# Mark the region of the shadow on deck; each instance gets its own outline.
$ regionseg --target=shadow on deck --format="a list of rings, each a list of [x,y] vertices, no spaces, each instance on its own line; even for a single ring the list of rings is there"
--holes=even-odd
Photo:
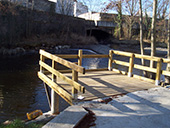
[[[146,81],[145,81],[131,77],[125,76],[127,75],[122,75],[113,71],[96,71],[92,72],[87,72],[84,76],[83,74],[79,74],[79,78],[78,83],[79,83],[86,88],[86,90],[84,94],[79,92],[78,95],[80,95],[85,98],[83,100],[83,101],[92,100],[100,98],[102,98],[116,95],[123,94],[127,94],[127,93],[136,91],[143,90],[151,88],[156,87],[153,83]],[[63,81],[59,79],[58,80],[58,84],[59,84],[71,93],[71,86],[70,86]],[[69,77],[71,77],[71,73],[66,73],[65,75]]]

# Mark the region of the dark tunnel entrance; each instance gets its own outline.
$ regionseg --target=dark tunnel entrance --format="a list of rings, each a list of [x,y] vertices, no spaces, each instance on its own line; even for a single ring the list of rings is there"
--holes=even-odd
[[[90,29],[92,30],[89,29],[86,31],[88,37],[89,36],[94,36],[97,40],[99,42],[109,39],[109,37],[112,36],[108,33],[102,30],[98,29]]]

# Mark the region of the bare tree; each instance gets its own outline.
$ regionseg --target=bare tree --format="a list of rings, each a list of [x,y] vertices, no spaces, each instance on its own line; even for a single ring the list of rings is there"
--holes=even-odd
[[[73,15],[74,5],[74,1],[72,0],[57,0],[56,7],[56,12],[57,12],[64,15]]]
[[[141,55],[142,55],[146,54],[144,52],[144,48],[143,35],[143,20],[142,7],[142,0],[139,0],[139,7],[140,21],[140,43]],[[144,59],[141,59],[142,65],[145,65]]]
[[[88,6],[88,10],[92,12],[101,12],[101,11],[103,7],[103,5],[104,5],[102,0],[78,0],[78,2],[82,2],[84,5]]]
[[[125,5],[124,11],[126,15],[125,16],[125,21],[128,28],[127,31],[128,29],[128,38],[131,39],[132,37],[132,32],[133,26],[137,21],[136,22],[136,17],[139,13],[139,8],[138,4],[139,6],[138,2],[139,4],[138,0],[125,0],[124,3],[124,7]]]
[[[167,58],[170,59],[170,10],[169,8],[169,13],[168,26],[168,36],[167,49],[168,47],[167,52]],[[167,83],[170,83],[170,77],[166,76],[165,79]],[[168,71],[170,71],[170,63],[168,63],[166,69]],[[169,0],[169,4],[170,6],[170,2]]]
[[[153,3],[153,12],[152,19],[151,34],[151,56],[154,57],[156,53],[156,18],[157,4],[157,0],[154,0]],[[155,64],[153,60],[150,61],[150,66],[151,68],[155,67]],[[153,74],[149,77],[153,78],[155,76]]]
[[[168,5],[169,0],[158,0],[157,13],[158,20],[159,19],[163,19],[164,20],[168,15],[167,16],[168,11],[167,13],[168,10],[168,7],[169,3]]]
[[[114,17],[114,22],[116,22],[118,27],[117,26],[116,33],[118,33],[119,40],[122,36],[122,21],[123,23],[122,16],[122,3],[123,5],[122,1],[124,0],[109,0],[109,2],[104,9],[104,11],[113,10],[117,11],[117,15],[118,13],[117,17]]]

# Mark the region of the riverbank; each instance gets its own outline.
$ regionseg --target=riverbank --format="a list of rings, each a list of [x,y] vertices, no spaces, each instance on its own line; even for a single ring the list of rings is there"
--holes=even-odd
[[[45,36],[43,39],[37,38],[39,39],[34,39],[23,42],[18,43],[17,45],[10,48],[3,47],[3,44],[0,48],[0,55],[7,56],[19,56],[25,54],[30,54],[38,53],[40,48],[48,51],[58,51],[68,49],[75,49],[73,48],[82,49],[89,49],[101,54],[108,54],[110,49],[118,50],[123,51],[131,52],[136,53],[140,53],[140,44],[138,40],[123,40],[109,39],[107,40],[111,43],[105,42],[97,42],[97,40],[93,37],[87,37],[79,36],[75,34],[71,34],[69,42],[64,40],[62,37],[62,39],[55,37],[50,38]],[[157,42],[157,46],[156,50],[157,56],[167,55],[166,54],[167,49],[165,43],[161,43]],[[150,43],[147,41],[146,41],[144,46],[146,55],[150,55],[150,51],[151,51],[150,47]]]

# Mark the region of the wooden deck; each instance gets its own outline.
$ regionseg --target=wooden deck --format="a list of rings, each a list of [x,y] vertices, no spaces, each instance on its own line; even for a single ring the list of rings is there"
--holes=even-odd
[[[40,71],[38,72],[38,76],[44,83],[45,88],[48,101],[52,113],[54,114],[59,112],[59,96],[63,98],[67,102],[71,105],[73,105],[75,100],[72,99],[77,99],[77,94],[84,97],[83,101],[91,100],[101,98],[113,96],[121,94],[125,94],[131,92],[148,89],[150,88],[157,87],[154,85],[160,85],[160,75],[170,76],[170,72],[162,69],[162,65],[163,63],[167,64],[170,63],[170,60],[157,57],[153,57],[149,56],[114,50],[109,50],[109,54],[103,55],[95,54],[89,55],[83,54],[83,50],[79,50],[78,55],[55,55],[40,49],[40,62],[39,60],[40,67]],[[87,70],[82,66],[83,58],[108,58],[108,66],[103,69],[89,69]],[[140,76],[133,71],[134,68],[140,71],[146,71],[150,73],[155,73],[156,75],[155,81],[151,79]],[[135,62],[135,59],[143,59],[156,62],[156,67],[152,68],[147,66],[144,66],[139,63]],[[126,57],[130,60],[128,62],[115,57],[116,56],[121,56]],[[59,64],[68,68],[68,70],[61,70],[56,66]],[[118,65],[128,67],[126,71],[122,71],[116,66],[120,66]],[[77,59],[77,61],[73,62],[66,60],[67,58]],[[47,86],[48,86],[52,89],[50,94],[50,91]],[[73,73],[63,73],[67,71]],[[121,75],[120,73],[125,74],[127,75]],[[138,78],[144,79],[142,80],[136,78]],[[117,72],[110,71],[112,70]],[[51,97],[50,96],[51,93]]]
[[[78,95],[85,97],[83,100],[91,100],[99,98],[105,98],[103,97],[113,96],[119,94],[123,94],[136,91],[143,90],[151,88],[156,87],[153,83],[146,81],[141,80],[136,78],[130,77],[129,77],[126,75],[122,75],[119,73],[118,73],[111,71],[95,71],[93,72],[88,72],[85,74],[79,74],[78,84],[79,83],[86,88],[86,90],[84,94],[79,92]],[[57,81],[58,85],[59,84],[71,93],[71,86],[70,86],[63,81],[59,79]],[[71,78],[71,73],[66,73],[65,75]]]

